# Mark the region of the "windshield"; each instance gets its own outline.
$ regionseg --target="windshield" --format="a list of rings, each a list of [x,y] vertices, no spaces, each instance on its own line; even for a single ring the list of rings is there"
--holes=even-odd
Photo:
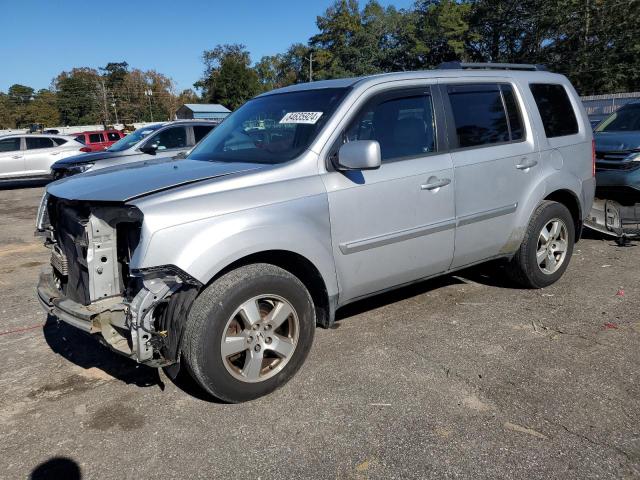
[[[272,164],[288,161],[298,156],[309,146],[345,96],[347,89],[343,88],[320,89],[269,95],[252,99],[227,118],[196,146],[188,158],[192,160],[236,162],[246,162]]]
[[[162,127],[164,125],[153,125],[145,127],[138,129],[124,137],[109,147],[107,151],[115,152],[119,152],[127,149],[131,147],[139,142],[144,138],[155,131]]]
[[[623,107],[611,115],[596,128],[596,132],[609,132],[632,131],[640,131],[640,103]]]

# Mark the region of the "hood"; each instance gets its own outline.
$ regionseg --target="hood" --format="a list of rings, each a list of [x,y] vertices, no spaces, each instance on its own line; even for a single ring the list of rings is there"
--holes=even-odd
[[[268,167],[264,164],[246,163],[216,162],[188,160],[159,159],[150,161],[131,163],[102,169],[61,179],[47,186],[47,192],[54,196],[70,200],[116,202],[127,201],[157,192],[184,185],[238,173]]]
[[[601,152],[620,152],[640,149],[640,131],[626,131],[624,132],[595,132],[594,137],[596,145],[596,151]]]
[[[99,152],[94,152],[71,156],[58,161],[53,164],[52,169],[68,167],[74,165],[89,163],[94,163],[97,161],[108,159],[116,157],[121,157],[138,154],[136,151],[124,153],[125,152],[119,152],[101,151]]]

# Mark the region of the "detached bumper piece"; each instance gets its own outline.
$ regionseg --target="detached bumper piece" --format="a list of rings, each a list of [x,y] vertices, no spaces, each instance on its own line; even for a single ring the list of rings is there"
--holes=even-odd
[[[98,334],[103,343],[122,354],[134,358],[134,353],[131,348],[130,339],[126,325],[126,318],[128,306],[123,303],[121,297],[107,299],[85,306],[63,296],[56,287],[53,274],[50,269],[41,272],[37,290],[37,296],[43,308],[49,313],[64,322],[87,333]]]
[[[586,226],[600,232],[618,237],[626,236],[631,238],[640,236],[640,202],[630,206],[626,206],[612,200],[606,200],[595,198],[591,212],[585,222]]]

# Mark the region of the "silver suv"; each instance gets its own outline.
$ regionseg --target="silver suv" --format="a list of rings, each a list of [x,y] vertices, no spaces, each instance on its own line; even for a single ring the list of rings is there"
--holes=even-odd
[[[242,402],[267,394],[288,381],[301,366],[311,347],[316,325],[331,327],[337,309],[355,300],[492,259],[506,259],[508,275],[525,287],[540,288],[556,282],[566,270],[594,194],[592,132],[579,98],[566,77],[523,65],[467,65],[446,69],[299,84],[260,95],[237,110],[199,144],[185,160],[145,165],[138,163],[63,179],[48,186],[36,223],[52,253],[52,271],[42,273],[37,291],[43,307],[61,320],[90,333],[120,353],[147,365],[163,367],[173,376],[181,364],[206,391],[227,402]]]

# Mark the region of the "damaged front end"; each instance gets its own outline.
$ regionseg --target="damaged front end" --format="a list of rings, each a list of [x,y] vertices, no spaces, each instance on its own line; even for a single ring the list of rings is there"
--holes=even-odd
[[[596,145],[595,157],[596,177],[596,189],[594,202],[591,210],[585,222],[586,226],[594,230],[623,239],[636,237],[640,236],[640,148],[623,148],[626,145],[620,145],[615,149],[611,149],[610,144],[600,146]],[[610,143],[616,139],[609,138]],[[609,145],[609,149],[604,148]]]
[[[200,283],[172,265],[138,270],[131,267],[131,258],[141,239],[143,215],[136,207],[123,204],[91,203],[61,199],[45,194],[38,213],[37,233],[45,237],[45,246],[51,249],[51,267],[42,273],[37,289],[39,299],[45,309],[60,320],[95,336],[110,348],[139,362],[154,366],[163,366],[175,363],[178,359],[179,346],[188,310],[200,287]]]

